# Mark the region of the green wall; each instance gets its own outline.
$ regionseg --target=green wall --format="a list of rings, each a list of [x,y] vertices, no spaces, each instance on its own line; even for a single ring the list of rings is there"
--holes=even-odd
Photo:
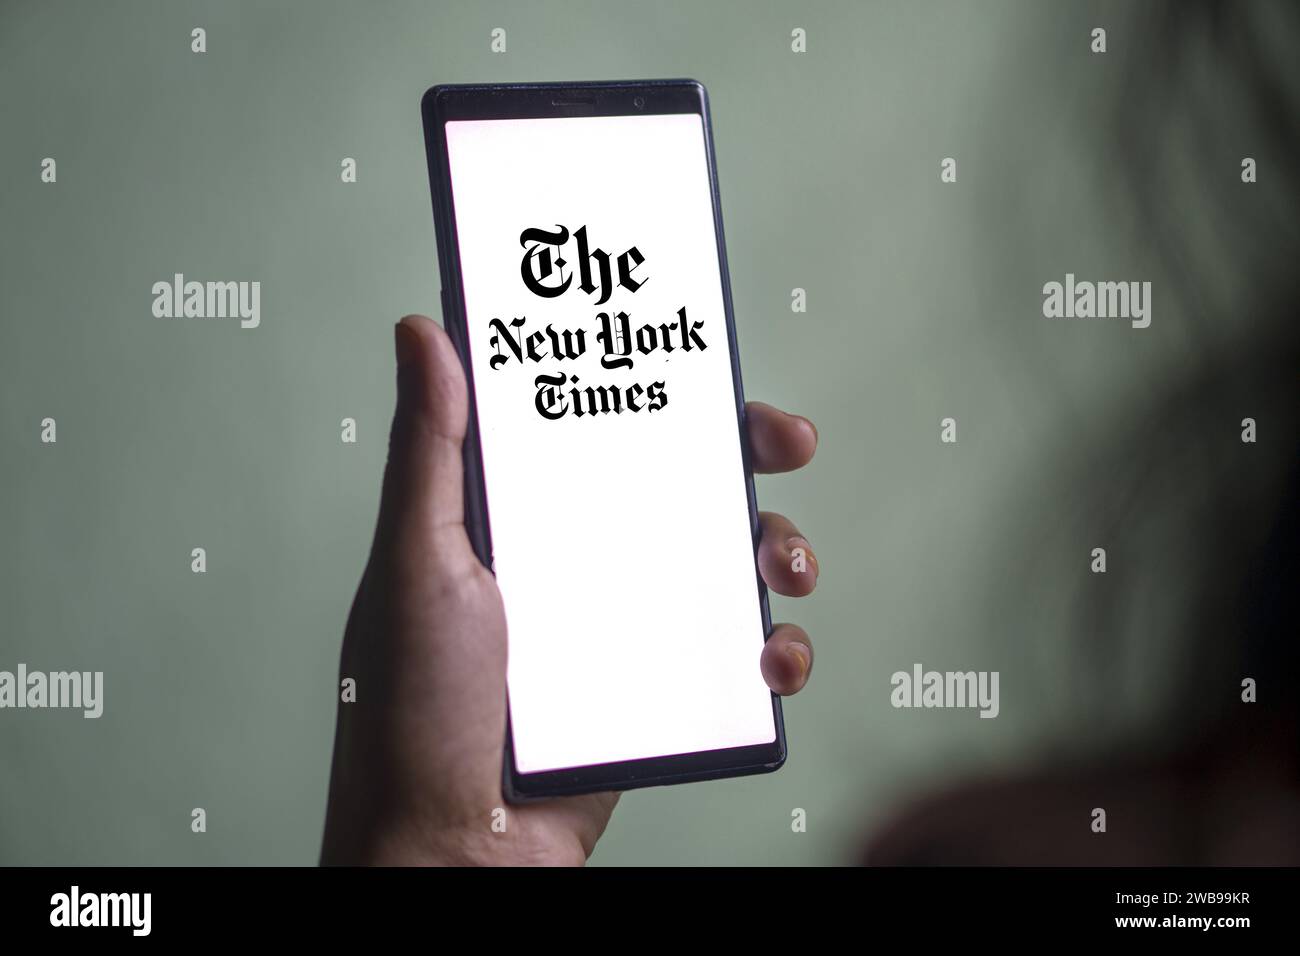
[[[0,668],[104,670],[106,705],[99,721],[60,711],[0,710],[0,863],[310,864],[318,852],[332,739],[338,643],[373,527],[393,396],[391,324],[408,311],[437,315],[439,285],[419,111],[421,93],[436,82],[695,76],[709,88],[747,395],[809,415],[820,427],[821,449],[805,474],[759,479],[760,505],[789,514],[813,543],[823,569],[816,595],[800,602],[773,596],[774,618],[800,622],[814,639],[818,662],[810,689],[785,705],[792,756],[779,775],[627,794],[593,860],[599,864],[829,863],[853,860],[860,838],[913,793],[948,780],[1142,732],[1158,720],[1176,637],[1162,628],[1179,574],[1176,560],[1113,561],[1109,576],[1141,581],[1145,597],[1125,625],[1153,636],[1126,658],[1113,687],[1079,687],[1089,643],[1068,608],[1089,597],[1088,555],[1101,533],[1085,506],[1106,475],[1075,469],[1200,360],[1250,337],[1254,316],[1226,309],[1210,326],[1195,321],[1125,174],[1139,171],[1152,189],[1192,196],[1180,234],[1208,296],[1232,296],[1240,280],[1196,204],[1241,191],[1239,157],[1252,154],[1273,176],[1295,157],[1271,156],[1233,100],[1225,64],[1206,54],[1179,84],[1152,62],[1167,36],[1126,3],[951,2],[385,3],[295,2],[2,2],[0,28]],[[1041,286],[1065,275],[1154,282],[1152,327],[1044,319]],[[891,708],[889,675],[912,666],[1001,671],[1001,716]],[[153,318],[151,285],[174,275],[262,281],[261,326]],[[1148,96],[1140,150],[1113,121],[1125,101]],[[1187,135],[1192,94],[1222,124],[1213,139]],[[1108,53],[1090,53],[1089,30],[1108,27]],[[1265,175],[1243,216],[1269,208]],[[943,417],[958,418],[958,444],[938,441]],[[958,158],[958,182],[940,183],[940,159]],[[359,182],[340,183],[341,158],[357,158]],[[208,573],[190,573],[190,550],[207,548]],[[208,833],[190,833],[190,809],[207,809]],[[359,442],[340,442],[341,418],[358,420]],[[489,52],[491,28],[507,29],[507,53]],[[190,30],[207,29],[207,53],[190,52]],[[57,419],[57,444],[39,441],[43,418]],[[791,313],[792,288],[807,289],[808,312]],[[794,807],[808,811],[808,833],[790,832]],[[57,159],[57,183],[41,183],[42,158]],[[792,28],[807,30],[807,53],[790,52]]]

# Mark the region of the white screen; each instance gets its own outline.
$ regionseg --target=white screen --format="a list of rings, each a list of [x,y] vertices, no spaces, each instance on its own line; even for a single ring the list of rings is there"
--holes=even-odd
[[[447,122],[446,128],[494,564],[507,615],[509,700],[517,768],[524,773],[773,742],[773,704],[758,667],[763,635],[733,390],[702,117],[680,115]],[[629,316],[632,368],[604,368],[601,313]],[[612,290],[604,304],[599,261],[589,256],[592,292],[583,291],[576,232],[584,227],[589,250],[608,253]],[[566,380],[548,418],[539,410],[537,377],[578,377],[578,386]],[[558,334],[583,332],[585,352],[575,359],[557,358],[547,326]],[[580,389],[617,386],[621,411],[591,412],[601,399]],[[657,327],[676,323],[683,307],[697,339]],[[565,292],[550,298],[529,290],[523,268],[542,289],[569,283]],[[647,355],[637,349],[637,330],[648,324],[655,334]],[[528,228],[551,232],[557,241],[520,239]],[[620,284],[619,257],[635,246],[626,259],[629,283]],[[615,361],[627,341],[615,335]]]

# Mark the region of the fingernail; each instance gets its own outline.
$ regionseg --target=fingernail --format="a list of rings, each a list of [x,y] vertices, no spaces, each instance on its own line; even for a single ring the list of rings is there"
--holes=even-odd
[[[791,566],[793,571],[800,572],[808,569],[798,567],[798,557],[795,553],[796,549],[801,549],[807,566],[811,567],[815,576],[819,574],[819,566],[810,544],[804,537],[796,535],[789,538],[786,543],[787,551],[791,557]]]
[[[819,441],[819,433],[814,423],[809,419],[802,416],[798,416],[812,433],[814,437],[815,442]]]
[[[810,649],[807,645],[797,642],[792,642],[787,645],[786,651],[791,657],[795,659],[799,668],[799,679],[802,680],[807,677],[810,667],[811,656]]]
[[[395,349],[398,368],[409,364],[415,360],[419,347],[418,335],[412,329],[403,322],[399,322],[395,328]]]

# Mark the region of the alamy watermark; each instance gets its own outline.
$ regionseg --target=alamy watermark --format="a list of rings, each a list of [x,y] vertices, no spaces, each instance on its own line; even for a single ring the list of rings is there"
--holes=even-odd
[[[0,670],[0,708],[62,708],[83,710],[83,717],[88,719],[99,718],[103,712],[103,672],[58,671],[54,672],[29,671],[25,663],[19,663],[16,672]]]
[[[953,672],[924,671],[921,663],[915,663],[911,672],[897,671],[891,676],[891,705],[896,708],[978,708],[980,718],[996,718],[1000,712],[999,693],[999,671],[977,671]]]
[[[260,326],[260,281],[186,281],[183,274],[177,273],[171,282],[163,281],[155,282],[151,290],[154,297],[152,313],[159,318],[239,318],[241,328],[250,329]]]
[[[1151,281],[1100,281],[1076,280],[1074,273],[1066,273],[1065,282],[1049,281],[1042,288],[1043,300],[1042,313],[1046,318],[1120,318],[1130,320],[1132,328],[1148,328],[1152,319]]]
[[[77,885],[72,885],[69,893],[57,893],[51,896],[50,925],[54,927],[128,927],[136,937],[148,936],[151,931],[151,893],[82,893]]]

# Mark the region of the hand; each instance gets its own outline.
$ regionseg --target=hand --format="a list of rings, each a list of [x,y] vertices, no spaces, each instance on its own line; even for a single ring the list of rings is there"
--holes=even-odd
[[[468,394],[461,364],[444,330],[425,316],[408,316],[396,328],[398,396],[375,538],[344,634],[340,677],[355,679],[356,700],[339,704],[322,864],[582,864],[606,826],[619,795],[607,792],[508,807],[500,790],[506,717],[506,624],[495,577],[476,558],[463,523],[462,443],[467,429]],[[812,423],[757,402],[747,406],[753,465],[758,472],[792,471],[808,463],[818,437]],[[763,512],[758,567],[770,589],[799,597],[813,591],[819,567],[809,547],[786,517]],[[760,664],[766,682],[777,694],[790,695],[803,688],[812,664],[811,644],[802,628],[781,623],[762,648]],[[808,570],[794,572],[791,549],[805,548]],[[506,832],[493,832],[493,811],[506,810]]]

